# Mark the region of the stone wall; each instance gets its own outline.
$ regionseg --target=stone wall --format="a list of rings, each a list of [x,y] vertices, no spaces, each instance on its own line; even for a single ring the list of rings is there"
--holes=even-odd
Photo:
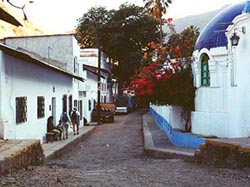
[[[26,168],[30,165],[40,165],[44,163],[45,158],[43,150],[39,140],[8,140],[3,142],[1,142],[0,149],[0,175],[11,173],[16,170]]]
[[[225,143],[223,140],[216,139],[216,140],[211,139],[207,139],[205,144],[201,145],[199,150],[195,153],[195,156],[194,161],[197,163],[207,165],[212,165],[218,167],[240,169],[250,167],[250,148],[234,142],[229,142],[229,140],[228,139]]]

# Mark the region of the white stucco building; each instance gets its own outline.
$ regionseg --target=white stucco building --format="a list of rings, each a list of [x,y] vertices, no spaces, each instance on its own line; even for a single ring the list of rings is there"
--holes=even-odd
[[[1,73],[0,80],[0,137],[4,139],[40,139],[43,143],[47,129],[47,118],[52,115],[54,118],[54,123],[57,124],[63,110],[70,112],[74,106],[77,106],[81,116],[80,124],[83,125],[84,96],[83,87],[83,72],[79,67],[78,61],[80,54],[80,49],[73,34],[66,34],[62,35],[35,36],[21,37],[13,37],[2,39],[0,58]]]
[[[84,110],[84,115],[88,121],[91,121],[91,113],[95,106],[98,100],[98,49],[94,48],[83,48],[85,49],[81,49],[79,61],[80,67],[79,69],[83,70],[84,74],[84,79],[87,79],[84,83],[84,93],[86,97],[84,104],[86,106]],[[111,74],[111,67],[106,54],[102,52],[101,51],[100,71],[100,75],[101,73],[99,88],[100,86],[100,102],[103,103],[113,103],[113,98],[111,80],[110,78]]]
[[[69,110],[66,98],[69,99],[66,96],[72,95],[72,87],[75,80],[82,80],[82,78],[74,75],[44,62],[22,52],[2,44],[0,46],[0,68],[1,72],[0,81],[0,137],[4,139],[40,139],[43,143],[47,129],[47,118],[52,115],[58,120],[64,106]]]
[[[250,136],[250,86],[249,82],[250,78],[250,19],[250,1],[246,1],[230,6],[221,12],[211,20],[201,33],[196,43],[195,50],[193,54],[195,59],[193,66],[194,84],[196,88],[195,109],[191,114],[192,130],[193,133],[205,135],[230,138],[237,137],[246,137]],[[238,45],[233,46],[231,42],[234,35],[237,35],[239,40]]]

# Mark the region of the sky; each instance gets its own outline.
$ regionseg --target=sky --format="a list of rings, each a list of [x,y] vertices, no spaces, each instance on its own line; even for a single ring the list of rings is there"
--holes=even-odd
[[[143,0],[34,0],[34,4],[27,3],[25,7],[25,11],[27,15],[29,20],[33,22],[37,25],[59,32],[64,33],[62,32],[73,30],[77,23],[77,19],[79,18],[85,13],[92,7],[97,6],[104,6],[108,9],[118,9],[120,5],[126,2],[132,3],[140,6],[144,6]],[[228,4],[234,4],[245,0],[173,0],[173,2],[170,6],[166,17],[170,17],[175,19],[183,17],[190,15],[194,15],[218,9]],[[10,1],[18,5],[22,5],[29,1],[27,0],[12,0]]]

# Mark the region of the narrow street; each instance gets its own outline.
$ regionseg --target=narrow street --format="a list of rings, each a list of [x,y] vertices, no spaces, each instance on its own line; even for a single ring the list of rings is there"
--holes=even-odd
[[[75,186],[92,187],[108,187],[112,186],[119,187],[141,187],[192,186],[211,186],[215,187],[236,186],[249,186],[250,182],[250,171],[243,171],[209,167],[194,164],[175,159],[166,160],[149,158],[144,154],[143,147],[142,124],[142,117],[143,111],[139,111],[126,115],[115,116],[115,123],[105,123],[97,127],[94,133],[85,141],[74,147],[72,151],[65,154],[58,158],[48,160],[43,166],[35,167],[30,167],[25,170],[19,171],[9,175],[0,177],[0,186],[11,186],[28,187],[32,186],[41,187],[48,187],[64,186],[71,187]]]

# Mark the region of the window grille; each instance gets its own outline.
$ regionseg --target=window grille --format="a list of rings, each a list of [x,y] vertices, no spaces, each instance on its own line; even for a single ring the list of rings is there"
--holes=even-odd
[[[37,116],[39,119],[44,117],[45,115],[45,111],[44,113],[45,109],[45,98],[41,96],[40,96],[38,97],[37,98]]]
[[[17,97],[16,100],[16,122],[17,124],[22,123],[27,121],[27,97]]]

